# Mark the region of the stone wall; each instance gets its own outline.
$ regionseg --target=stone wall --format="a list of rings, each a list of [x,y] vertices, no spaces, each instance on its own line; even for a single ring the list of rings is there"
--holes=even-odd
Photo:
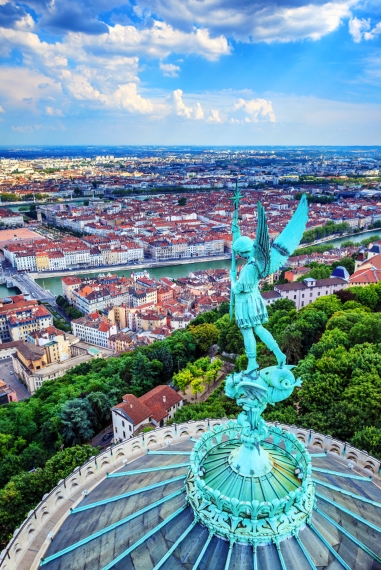
[[[191,421],[187,423],[163,427],[147,433],[143,433],[107,449],[97,456],[89,459],[87,463],[76,469],[66,479],[61,481],[49,494],[45,495],[37,507],[31,512],[20,528],[15,531],[13,537],[7,547],[0,555],[0,570],[37,570],[40,561],[47,549],[51,539],[58,530],[69,513],[83,497],[84,492],[90,491],[105,478],[107,472],[111,473],[133,460],[146,453],[147,449],[153,449],[163,447],[191,437],[198,437],[207,430],[228,420],[214,420]],[[281,427],[297,436],[307,447],[317,452],[327,452],[338,461],[362,474],[371,475],[381,482],[381,462],[370,455],[332,437],[294,426],[281,425]]]

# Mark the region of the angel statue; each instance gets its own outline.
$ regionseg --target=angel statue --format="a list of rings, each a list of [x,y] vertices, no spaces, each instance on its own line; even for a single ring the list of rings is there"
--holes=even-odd
[[[271,334],[263,325],[268,319],[267,309],[259,290],[259,281],[281,268],[299,244],[306,226],[308,215],[308,203],[305,195],[303,195],[297,208],[289,223],[273,243],[270,242],[266,216],[263,206],[258,201],[258,221],[255,241],[246,236],[241,236],[238,220],[238,209],[241,196],[237,187],[233,199],[235,207],[232,226],[232,239],[233,247],[231,278],[231,293],[230,312],[231,318],[234,310],[237,324],[242,333],[248,361],[247,373],[251,373],[259,368],[256,358],[256,344],[254,332],[274,354],[277,360],[279,368],[283,368],[286,363],[286,357]],[[237,281],[236,260],[236,255],[247,260],[241,270]]]

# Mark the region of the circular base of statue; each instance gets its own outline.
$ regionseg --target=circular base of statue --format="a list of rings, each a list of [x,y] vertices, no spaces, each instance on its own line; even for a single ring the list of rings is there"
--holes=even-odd
[[[191,465],[186,481],[187,498],[197,520],[215,534],[227,540],[242,543],[259,544],[279,541],[292,535],[307,523],[311,515],[314,504],[314,485],[311,479],[311,463],[310,456],[301,442],[292,434],[285,432],[278,427],[266,425],[268,434],[265,440],[248,449],[242,441],[242,426],[232,420],[227,423],[216,426],[212,431],[205,433],[195,446],[191,456]],[[260,456],[261,471],[255,468],[256,461]],[[253,468],[248,470],[250,463]],[[237,464],[237,460],[244,465]]]

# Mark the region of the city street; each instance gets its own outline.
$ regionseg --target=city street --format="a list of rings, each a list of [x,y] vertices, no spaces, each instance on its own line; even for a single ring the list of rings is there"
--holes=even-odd
[[[12,362],[11,358],[6,358],[8,359],[0,360],[0,379],[7,383],[6,384],[11,386],[16,393],[18,401],[26,399],[30,397],[30,394],[25,387],[17,378],[14,374],[10,374],[11,370],[13,373]]]
[[[105,434],[113,431],[112,424],[106,428],[100,433],[95,436],[91,441],[90,444],[94,447],[99,447],[103,448],[111,445],[112,439],[112,438],[106,441],[103,440],[103,437]]]

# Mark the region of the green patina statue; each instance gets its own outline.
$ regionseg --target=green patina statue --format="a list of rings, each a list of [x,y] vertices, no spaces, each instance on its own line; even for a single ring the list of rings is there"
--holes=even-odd
[[[307,223],[308,215],[308,204],[304,194],[297,209],[287,226],[272,244],[270,242],[266,216],[263,206],[258,202],[258,221],[255,241],[246,236],[240,236],[240,230],[238,222],[238,212],[241,196],[237,187],[233,199],[235,207],[232,228],[232,239],[231,302],[230,313],[232,317],[234,307],[236,321],[243,335],[246,353],[249,361],[247,371],[248,373],[259,368],[256,359],[256,344],[254,332],[275,355],[280,369],[286,364],[286,358],[271,334],[263,325],[268,319],[266,307],[259,290],[260,281],[281,268],[299,244]],[[237,281],[236,261],[235,254],[247,260],[240,273]]]
[[[215,426],[196,442],[190,460],[191,466],[186,480],[187,497],[196,517],[213,534],[226,538],[232,546],[235,542],[251,544],[256,551],[257,545],[273,541],[278,547],[281,540],[297,534],[310,519],[315,499],[314,484],[311,478],[311,460],[307,451],[294,435],[283,431],[280,427],[268,425],[261,416],[266,407],[287,398],[302,381],[295,378],[292,369],[270,332],[263,326],[268,318],[266,307],[259,290],[260,281],[280,268],[298,245],[306,226],[308,209],[306,197],[302,197],[299,205],[290,222],[274,242],[270,242],[265,212],[262,205],[258,203],[258,226],[255,240],[239,235],[238,212],[241,196],[237,187],[232,199],[235,205],[232,228],[233,240],[231,301],[230,315],[235,317],[243,336],[249,365],[245,371],[233,373],[226,378],[225,391],[228,396],[235,399],[242,410],[236,421],[231,420],[225,424]],[[254,332],[276,356],[277,364],[260,370],[256,358],[256,344]],[[236,254],[247,260],[237,279]]]

